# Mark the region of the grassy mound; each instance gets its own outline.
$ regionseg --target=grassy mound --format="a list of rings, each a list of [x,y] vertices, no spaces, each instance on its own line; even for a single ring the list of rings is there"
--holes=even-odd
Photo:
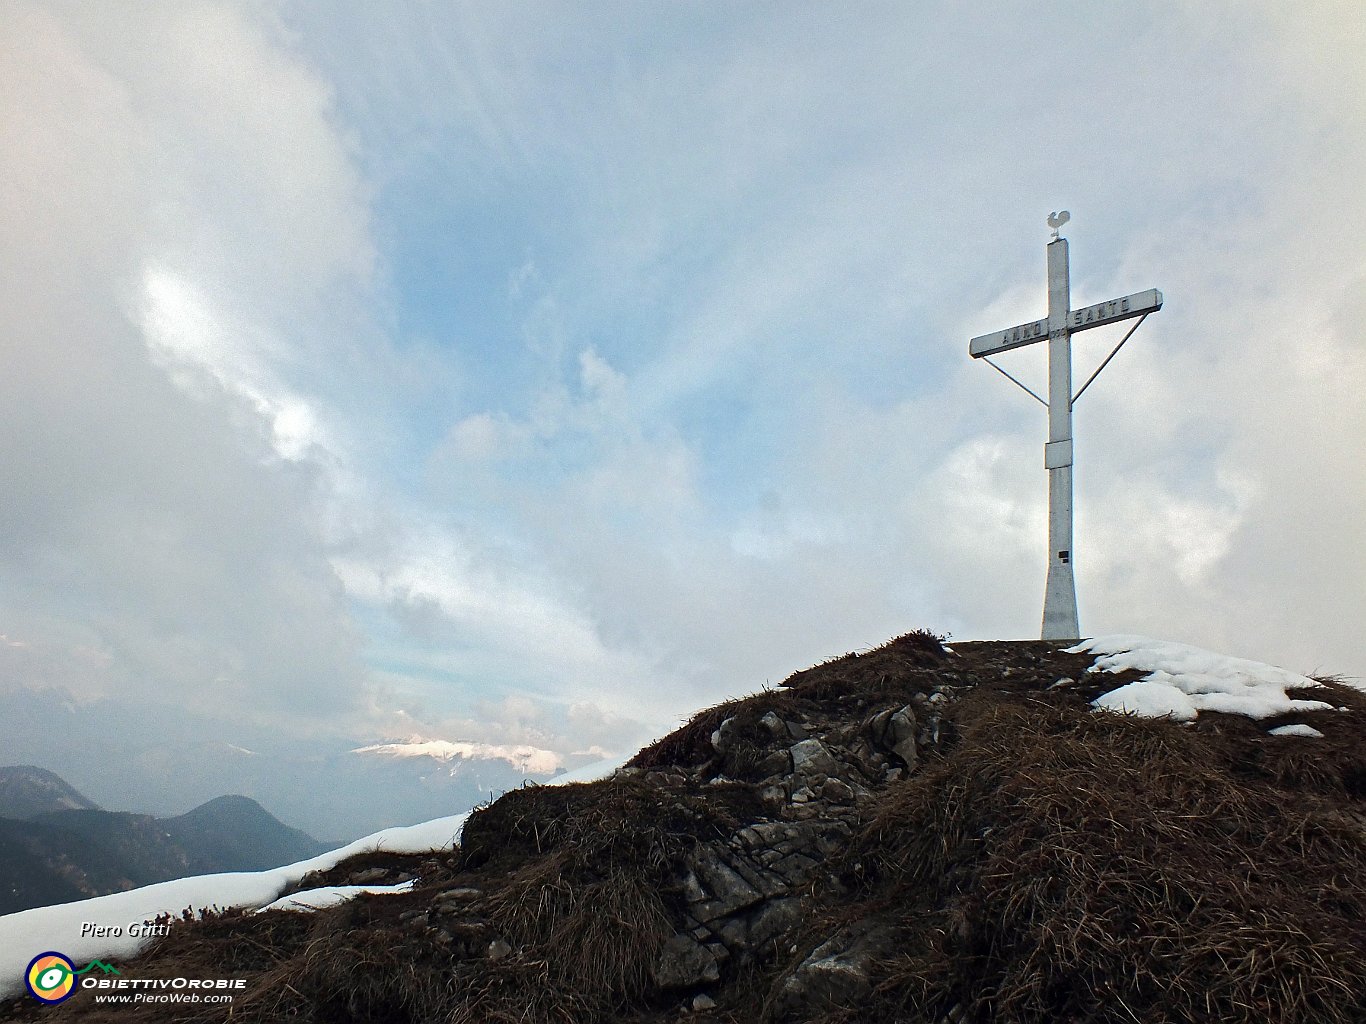
[[[1341,709],[1293,716],[1320,729],[1322,738],[1269,736],[1270,722],[1204,712],[1192,726],[1092,712],[1093,697],[1136,676],[1086,674],[1090,659],[1037,642],[960,643],[952,653],[926,631],[794,674],[781,688],[711,708],[635,757],[630,770],[596,784],[517,789],[471,815],[456,853],[363,854],[319,877],[335,884],[375,867],[419,879],[409,893],[363,897],[313,914],[229,912],[177,923],[166,938],[121,967],[130,978],[247,976],[248,988],[231,1006],[104,1006],[82,995],[54,1009],[21,1000],[0,1007],[0,1020],[314,1022],[334,1024],[601,1024],[690,1020],[698,1024],[816,1021],[921,1024],[1362,1023],[1366,1009],[1366,694],[1325,680],[1323,696]],[[834,821],[841,845],[821,852],[815,871],[782,893],[771,942],[725,955],[709,980],[660,988],[660,952],[686,934],[715,945],[691,913],[687,877],[699,850],[736,850],[737,836]],[[918,755],[908,776],[875,725],[894,713],[916,723]],[[820,746],[822,781],[796,776],[795,743]]]

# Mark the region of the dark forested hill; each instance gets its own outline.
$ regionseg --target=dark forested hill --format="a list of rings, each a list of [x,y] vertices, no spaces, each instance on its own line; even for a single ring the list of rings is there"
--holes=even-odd
[[[60,810],[23,820],[0,818],[0,914],[99,895],[184,876],[224,871],[261,870],[304,859],[323,851],[323,845],[302,832],[281,823],[250,798],[225,795],[172,819],[89,808]]]
[[[191,874],[225,870],[259,870],[287,864],[323,852],[323,846],[306,833],[283,824],[252,799],[235,794],[216,798],[183,815],[161,821],[167,831],[188,854]]]

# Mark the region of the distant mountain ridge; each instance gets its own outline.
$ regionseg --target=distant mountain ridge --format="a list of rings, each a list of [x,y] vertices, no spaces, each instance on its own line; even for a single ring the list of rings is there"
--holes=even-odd
[[[0,766],[0,818],[29,819],[43,814],[66,810],[98,810],[98,805],[88,799],[51,771],[31,765]]]
[[[92,897],[180,877],[216,872],[264,870],[323,853],[327,847],[300,830],[286,826],[248,796],[221,796],[179,816],[166,818],[98,809],[52,772],[23,766],[0,769],[0,780],[37,781],[29,788],[16,784],[17,797],[6,806],[23,811],[56,804],[57,808],[21,818],[0,815],[0,914]]]
[[[139,739],[132,708],[110,702],[69,706],[49,693],[17,690],[0,696],[0,763],[42,764],[57,769],[97,806],[162,813],[164,808],[190,808],[227,792],[250,795],[282,820],[336,845],[384,829],[449,815],[531,781],[546,782],[560,769],[570,771],[604,757],[602,751],[552,750],[472,736],[443,737],[416,729],[345,736],[296,737],[287,743],[273,743],[245,728],[234,741],[207,738],[214,730],[207,721],[202,732],[181,733],[150,745]],[[65,748],[61,764],[52,764],[40,737],[59,734],[75,748]],[[436,743],[418,750],[412,743]]]

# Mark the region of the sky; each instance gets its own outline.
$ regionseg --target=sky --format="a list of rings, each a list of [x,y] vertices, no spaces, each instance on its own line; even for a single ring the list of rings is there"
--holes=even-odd
[[[240,745],[407,739],[530,744],[570,759],[631,749],[709,704],[778,683],[792,671],[922,626],[964,640],[1038,636],[1046,560],[1045,414],[1035,402],[966,352],[969,337],[1044,316],[1046,215],[1067,208],[1074,306],[1159,287],[1166,299],[1076,406],[1076,575],[1083,633],[1144,633],[1310,673],[1366,676],[1366,402],[1366,12],[1356,3],[981,4],[152,2],[124,5],[9,0],[0,14],[0,639],[0,702],[83,709],[134,747],[178,743],[189,732]],[[1077,336],[1079,382],[1122,335],[1125,324]],[[1001,356],[1001,364],[1041,391],[1046,357],[1037,345]],[[59,773],[80,739],[53,729],[47,766]]]

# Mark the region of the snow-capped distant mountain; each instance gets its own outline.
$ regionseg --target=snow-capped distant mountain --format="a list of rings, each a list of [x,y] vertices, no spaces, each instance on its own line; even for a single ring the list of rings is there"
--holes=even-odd
[[[355,754],[400,758],[415,758],[424,757],[446,762],[456,759],[463,761],[505,761],[518,771],[536,775],[552,775],[563,767],[560,756],[551,751],[528,745],[501,745],[462,741],[430,740],[415,736],[405,741],[381,743],[354,749]]]

